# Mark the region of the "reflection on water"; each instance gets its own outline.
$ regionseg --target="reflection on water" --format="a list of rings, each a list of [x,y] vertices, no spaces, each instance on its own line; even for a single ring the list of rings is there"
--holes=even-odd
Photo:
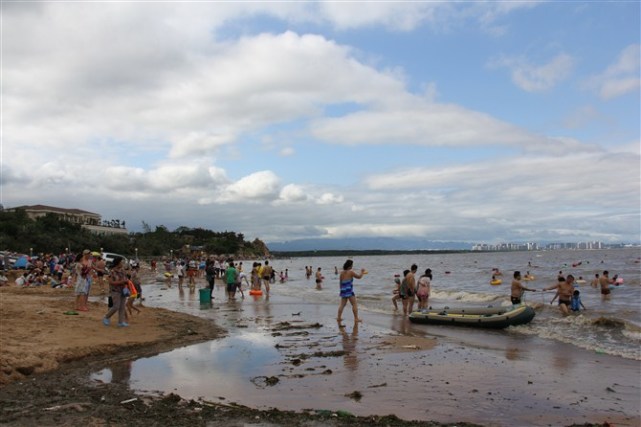
[[[339,329],[342,336],[342,346],[345,353],[344,358],[344,365],[348,370],[353,372],[357,370],[358,366],[357,342],[358,340],[358,322],[355,322],[352,330],[351,335],[347,333],[345,325],[340,325]]]
[[[244,384],[248,383],[250,378],[263,372],[263,368],[280,360],[280,356],[271,339],[262,333],[247,333],[239,332],[232,337],[189,346],[148,358],[114,364],[99,372],[92,375],[92,379],[104,382],[117,382],[143,385],[146,390],[174,390],[183,395],[190,396],[210,396],[215,392],[240,399],[242,390],[246,391]]]
[[[130,380],[131,374],[132,361],[122,361],[111,366],[111,370],[112,376],[111,381],[114,383],[124,384],[128,384]]]
[[[607,370],[595,371],[602,378],[593,378],[594,362],[580,353],[568,351],[568,346],[509,331],[483,331],[413,324],[405,317],[367,314],[364,322],[339,328],[334,319],[335,305],[307,304],[295,299],[289,300],[275,293],[271,300],[247,298],[243,301],[229,302],[218,297],[211,310],[199,310],[198,300],[179,308],[213,320],[230,331],[230,335],[219,340],[190,346],[131,363],[114,364],[91,377],[96,380],[129,383],[131,388],[144,393],[152,391],[173,392],[187,399],[222,400],[264,409],[273,407],[296,410],[315,408],[345,411],[360,415],[385,415],[393,413],[408,419],[451,421],[453,414],[479,421],[495,420],[499,412],[510,424],[492,421],[492,425],[531,425],[532,408],[543,399],[554,399],[569,414],[591,411],[607,412],[615,405],[624,413],[632,413],[638,406],[639,389],[634,378],[617,378],[617,384],[630,388],[632,397],[616,394],[621,401],[595,399],[594,384],[612,384]],[[395,346],[408,351],[386,351],[376,345],[390,333],[404,339]],[[575,390],[585,390],[592,406],[574,406]],[[429,394],[430,406],[426,411],[424,401],[416,398],[426,387],[436,387],[438,391]],[[290,323],[291,329],[273,337],[270,324]],[[419,346],[421,341],[440,342],[428,351],[408,350]],[[277,383],[259,386],[253,379],[278,377]],[[325,321],[321,328],[309,327],[300,332],[297,327]],[[526,413],[516,402],[534,402]],[[149,302],[155,302],[157,293],[149,291]],[[176,298],[176,292],[165,292],[166,297]],[[359,401],[349,397],[356,393],[363,396]],[[331,355],[344,350],[345,355]],[[505,361],[495,357],[505,354]]]
[[[130,385],[131,372],[133,361],[128,360],[126,361],[120,361],[110,365],[106,368],[94,374],[89,378],[105,383],[114,383],[126,385]]]

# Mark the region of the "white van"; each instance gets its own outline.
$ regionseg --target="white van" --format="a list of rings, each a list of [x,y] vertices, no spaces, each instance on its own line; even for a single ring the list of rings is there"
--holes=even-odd
[[[123,255],[117,254],[118,253],[103,252],[101,256],[106,262],[106,267],[111,269],[111,265],[116,257],[122,257],[123,259],[124,265],[122,265],[126,268],[129,264],[129,262],[128,258]]]

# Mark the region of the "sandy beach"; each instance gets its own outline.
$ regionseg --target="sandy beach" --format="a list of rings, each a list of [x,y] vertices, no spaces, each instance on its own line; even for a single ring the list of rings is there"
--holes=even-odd
[[[63,314],[72,308],[73,296],[69,290],[0,287],[1,424],[6,425],[165,425],[168,414],[178,416],[172,425],[217,425],[226,423],[268,421],[276,425],[474,425],[492,426],[595,425],[639,426],[639,362],[596,353],[578,351],[571,346],[534,337],[514,336],[504,331],[482,331],[412,325],[404,317],[364,312],[362,324],[354,325],[348,309],[342,326],[335,321],[336,305],[303,303],[280,295],[276,284],[270,296],[225,302],[222,290],[216,289],[213,306],[201,306],[197,293],[179,296],[178,291],[158,284],[145,286],[146,309],[133,317],[129,329],[106,328],[99,322],[107,308],[104,299],[94,296],[89,312],[72,315]],[[161,308],[169,298],[179,300],[179,310]]]

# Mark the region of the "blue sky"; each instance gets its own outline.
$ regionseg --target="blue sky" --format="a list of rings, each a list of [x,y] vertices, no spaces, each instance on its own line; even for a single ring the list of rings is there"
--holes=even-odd
[[[640,241],[640,2],[112,2],[2,2],[2,204],[6,207],[34,204],[79,208],[126,221],[129,229],[138,232],[142,224],[232,230],[270,242],[303,238],[416,237],[434,240],[494,243],[506,241]]]

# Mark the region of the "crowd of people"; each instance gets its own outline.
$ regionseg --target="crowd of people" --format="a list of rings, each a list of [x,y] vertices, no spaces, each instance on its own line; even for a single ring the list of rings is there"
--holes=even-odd
[[[116,257],[111,266],[107,266],[101,254],[86,249],[80,253],[46,254],[32,258],[29,267],[14,281],[17,286],[29,286],[73,287],[75,296],[75,311],[89,311],[88,300],[94,282],[99,286],[101,295],[108,295],[109,309],[102,322],[108,326],[113,315],[118,313],[118,326],[127,328],[130,317],[142,307],[142,291],[138,258],[127,263],[122,257]],[[282,283],[289,279],[289,269],[277,273],[268,260],[253,263],[249,272],[244,271],[243,262],[235,262],[232,258],[210,257],[167,258],[160,261],[164,267],[167,282],[170,287],[174,276],[178,281],[179,288],[182,292],[186,277],[189,291],[194,293],[197,279],[205,279],[212,299],[217,278],[223,282],[228,301],[234,300],[238,292],[244,299],[246,290],[255,295],[264,293],[268,296],[270,292],[270,285],[278,279]],[[392,303],[396,311],[400,300],[403,312],[405,317],[414,311],[414,305],[418,301],[418,310],[427,310],[433,281],[432,270],[428,267],[419,277],[417,264],[412,264],[410,268],[395,276]],[[368,272],[364,269],[354,270],[352,260],[348,259],[339,273],[338,267],[334,267],[334,274],[338,277],[340,302],[336,319],[341,322],[344,308],[350,303],[355,321],[360,322],[353,279],[361,279]],[[572,274],[565,275],[560,271],[555,284],[543,288],[538,291],[557,291],[550,304],[557,300],[561,313],[566,316],[572,311],[585,310],[575,278]],[[522,283],[535,278],[528,272],[523,279],[520,271],[515,271],[511,282],[510,299],[513,305],[523,304],[524,292],[538,292]],[[603,298],[610,298],[610,286],[618,284],[616,275],[610,279],[608,270],[594,276],[591,286],[599,289]],[[307,280],[313,276],[317,289],[321,290],[324,278],[321,267],[317,267],[315,274],[312,266],[304,266]],[[149,262],[152,273],[157,271],[159,262],[154,259]],[[503,275],[498,268],[493,268],[491,276]],[[578,283],[587,282],[580,277]],[[139,304],[133,305],[137,299]]]
[[[236,298],[236,292],[240,293],[242,298],[246,297],[244,291],[248,289],[255,292],[260,291],[264,288],[266,294],[270,293],[270,284],[275,283],[277,276],[276,270],[272,268],[268,260],[261,262],[254,262],[248,276],[242,261],[237,263],[231,258],[221,259],[215,256],[210,256],[200,260],[194,259],[181,259],[173,260],[169,259],[164,262],[166,284],[171,287],[173,278],[177,277],[179,290],[183,289],[185,277],[187,277],[190,292],[194,292],[197,278],[204,278],[210,291],[210,298],[213,299],[214,288],[217,279],[221,280],[225,286],[225,292],[228,299],[232,300]],[[286,269],[277,274],[281,283],[288,280],[289,271]],[[151,271],[155,271],[153,263]]]

